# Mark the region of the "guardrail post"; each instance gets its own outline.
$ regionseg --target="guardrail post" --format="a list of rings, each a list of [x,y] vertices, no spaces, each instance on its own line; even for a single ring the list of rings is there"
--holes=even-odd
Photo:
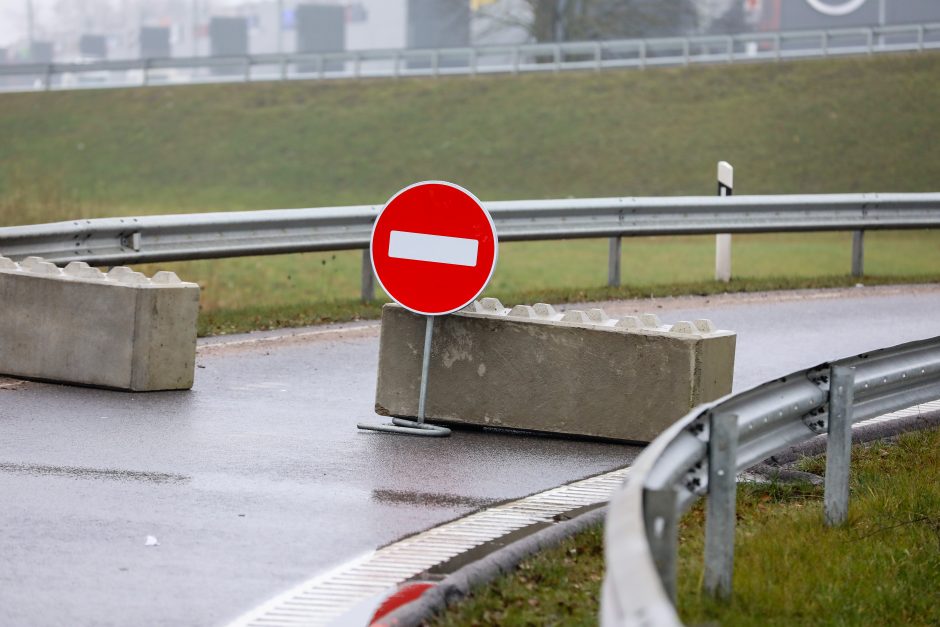
[[[513,57],[512,74],[518,74],[520,66],[520,62],[521,54],[520,48],[517,46],[513,48]]]
[[[710,428],[708,448],[708,494],[706,510],[705,535],[704,590],[710,596],[725,600],[730,599],[732,588],[736,510],[736,455],[738,435],[737,414],[714,414],[710,414]]]
[[[825,57],[829,56],[829,35],[828,31],[823,31],[821,38],[821,45],[823,56]]]
[[[286,56],[282,55],[279,62],[280,68],[280,76],[281,80],[286,80],[288,71],[287,68],[287,63]]]
[[[641,70],[646,68],[647,47],[647,43],[644,39],[640,43],[639,53],[640,63]]]
[[[683,57],[684,65],[686,66],[690,65],[690,42],[688,38],[684,38],[683,41]]]
[[[851,272],[853,277],[859,277],[863,276],[864,270],[864,230],[858,230],[853,232],[852,245],[852,251]]]
[[[393,75],[396,79],[400,77],[400,71],[401,55],[400,51],[396,51],[394,56],[393,63]]]
[[[874,49],[874,29],[870,27],[867,33],[867,53],[872,56]]]
[[[52,87],[52,78],[54,70],[53,64],[48,64],[45,68],[44,74],[43,87],[45,91],[50,91]]]
[[[353,74],[354,78],[360,78],[361,74],[361,56],[357,51],[353,56],[353,69],[354,67]]]
[[[734,38],[729,36],[727,40],[727,50],[728,60],[727,58],[728,63],[733,63],[734,59]]]
[[[557,72],[560,70],[562,62],[562,49],[560,44],[556,44],[553,49],[554,71]]]
[[[477,74],[478,64],[477,52],[475,48],[471,49],[470,56],[469,55],[470,71],[471,75],[474,76]]]
[[[608,286],[617,287],[621,285],[621,246],[622,240],[620,236],[609,237],[608,281]]]
[[[435,77],[439,76],[440,58],[440,50],[434,50],[432,57],[432,72]]]
[[[245,82],[250,82],[251,78],[251,60],[250,56],[245,56],[245,65],[244,78]]]
[[[781,36],[778,32],[774,37],[775,51],[775,60],[779,62],[782,56],[782,40]]]
[[[598,41],[594,46],[594,55],[595,71],[600,71],[602,67],[602,46]]]
[[[150,63],[150,59],[144,59],[142,63],[142,86],[148,86],[148,70]]]
[[[645,489],[643,496],[643,513],[647,537],[654,563],[667,594],[675,606],[677,594],[678,513],[676,507],[677,495],[675,489],[670,487],[662,489]]]
[[[917,30],[918,36],[917,41],[918,47],[918,51],[923,52],[925,45],[925,28],[922,24],[917,26]]]
[[[367,303],[374,301],[374,289],[375,279],[372,266],[370,250],[367,248],[362,250],[361,281],[361,297],[362,301]]]
[[[847,519],[849,495],[849,473],[851,453],[851,427],[853,419],[854,383],[854,369],[843,366],[832,366],[830,373],[828,431],[826,464],[824,505],[826,525],[831,526],[841,525]]]

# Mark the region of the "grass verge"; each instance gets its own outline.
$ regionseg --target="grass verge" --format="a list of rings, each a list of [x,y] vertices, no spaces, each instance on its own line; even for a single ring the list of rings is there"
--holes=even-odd
[[[714,194],[714,163],[723,158],[737,166],[737,194],[934,191],[940,176],[940,153],[933,145],[940,129],[939,53],[785,63],[538,75],[354,81],[304,81],[13,94],[0,95],[0,226],[111,216],[380,203],[414,180],[443,179],[460,183],[485,199]],[[203,287],[201,334],[374,317],[377,307],[358,304],[360,252],[341,252],[185,262],[142,268],[147,273],[166,268]],[[490,291],[510,302],[533,300],[567,301],[608,297],[604,289],[580,289],[606,283],[607,243],[603,239],[504,244]],[[826,279],[847,272],[850,264],[849,236],[845,232],[734,236],[735,291],[756,283],[773,290],[781,275],[793,287],[849,284]],[[612,296],[688,293],[711,293],[714,237],[632,238],[624,242],[622,263],[625,288]],[[872,232],[866,238],[865,283],[908,277],[927,282],[940,271],[940,231]],[[875,151],[864,137],[878,137]]]
[[[759,625],[937,625],[940,617],[936,594],[940,587],[940,429],[903,434],[893,442],[876,442],[853,447],[850,514],[846,526],[829,530],[822,524],[822,489],[808,484],[741,484],[738,491],[738,521],[735,551],[734,597],[730,604],[715,603],[701,594],[704,509],[701,502],[681,520],[679,560],[679,609],[685,624]],[[494,581],[429,623],[433,626],[502,625],[596,625],[603,563],[603,538],[600,528],[594,528],[524,562],[516,572]],[[820,474],[825,472],[823,456],[803,459],[800,469]]]
[[[601,196],[714,194],[715,163],[723,158],[736,166],[736,194],[919,191],[936,191],[940,161],[934,142],[940,127],[940,90],[935,89],[940,53],[924,53],[767,64],[505,76],[452,77],[435,79],[302,81],[0,94],[0,225],[119,215],[380,203],[414,180],[441,179],[461,184],[485,200]]]

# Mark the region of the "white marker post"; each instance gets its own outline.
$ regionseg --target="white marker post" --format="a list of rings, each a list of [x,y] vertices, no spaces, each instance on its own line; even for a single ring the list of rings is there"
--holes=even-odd
[[[716,234],[715,280],[723,282],[729,282],[731,278],[732,256],[731,247],[732,239],[731,234]],[[720,161],[717,168],[718,190],[718,197],[731,196],[733,192],[733,168],[728,162]]]

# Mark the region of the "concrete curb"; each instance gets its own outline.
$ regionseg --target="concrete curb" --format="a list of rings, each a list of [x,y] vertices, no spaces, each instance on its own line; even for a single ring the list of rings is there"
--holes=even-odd
[[[466,597],[473,589],[491,581],[498,576],[513,571],[522,560],[555,545],[594,524],[602,523],[606,515],[607,506],[603,505],[570,519],[559,522],[493,552],[479,560],[465,566],[449,575],[415,601],[395,610],[372,624],[377,627],[410,627],[419,625],[448,606]]]

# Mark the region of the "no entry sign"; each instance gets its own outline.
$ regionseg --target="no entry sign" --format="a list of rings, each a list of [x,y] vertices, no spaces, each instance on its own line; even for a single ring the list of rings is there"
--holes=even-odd
[[[491,278],[497,258],[498,242],[493,221],[481,204],[470,192],[454,184],[438,181],[427,181],[406,187],[390,199],[377,218],[372,233],[370,248],[373,269],[381,285],[391,298],[407,309],[423,315],[442,315],[461,309],[477,297]]]

